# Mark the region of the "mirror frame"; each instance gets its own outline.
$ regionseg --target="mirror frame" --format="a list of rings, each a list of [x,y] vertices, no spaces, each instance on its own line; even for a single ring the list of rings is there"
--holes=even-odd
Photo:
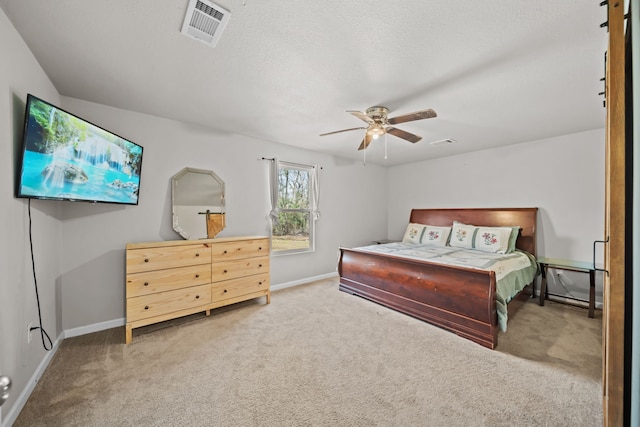
[[[173,229],[182,237],[187,240],[196,239],[204,239],[208,238],[207,233],[207,226],[203,227],[205,231],[203,236],[192,236],[180,226],[179,216],[176,211],[176,201],[178,189],[178,183],[180,179],[189,173],[201,174],[210,176],[213,180],[219,184],[220,188],[220,199],[219,204],[220,208],[220,212],[211,212],[224,214],[226,213],[225,204],[225,184],[223,180],[212,171],[208,170],[188,167],[185,167],[178,173],[172,176],[171,180],[172,198],[171,196],[172,210],[172,217]],[[214,204],[216,203],[207,203],[210,201],[205,201],[201,205]],[[197,213],[205,215],[209,210],[205,212],[199,212]]]

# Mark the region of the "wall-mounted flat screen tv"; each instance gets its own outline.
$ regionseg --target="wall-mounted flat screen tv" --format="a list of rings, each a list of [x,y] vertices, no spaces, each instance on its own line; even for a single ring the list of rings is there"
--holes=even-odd
[[[21,198],[31,198],[111,203],[138,205],[143,151],[142,146],[132,142],[29,94],[27,98],[23,142],[15,195]]]

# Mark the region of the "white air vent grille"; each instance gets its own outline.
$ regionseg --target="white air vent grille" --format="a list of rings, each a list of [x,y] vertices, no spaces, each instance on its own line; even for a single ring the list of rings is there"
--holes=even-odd
[[[230,17],[230,12],[207,0],[190,0],[189,3],[181,32],[185,35],[212,46],[216,45]]]

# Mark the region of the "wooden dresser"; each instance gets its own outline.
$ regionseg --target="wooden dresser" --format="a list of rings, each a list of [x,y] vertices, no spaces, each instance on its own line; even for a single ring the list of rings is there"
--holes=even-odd
[[[270,251],[268,236],[246,236],[196,240],[169,241],[126,244],[126,344],[132,342],[132,329],[203,311],[208,315],[212,309],[263,296],[270,304]]]

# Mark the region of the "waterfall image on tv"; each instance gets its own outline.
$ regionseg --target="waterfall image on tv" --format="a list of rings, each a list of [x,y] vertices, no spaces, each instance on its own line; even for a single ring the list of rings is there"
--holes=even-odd
[[[138,204],[143,147],[125,139],[29,94],[26,109],[22,156],[17,187],[17,197],[130,204]]]

